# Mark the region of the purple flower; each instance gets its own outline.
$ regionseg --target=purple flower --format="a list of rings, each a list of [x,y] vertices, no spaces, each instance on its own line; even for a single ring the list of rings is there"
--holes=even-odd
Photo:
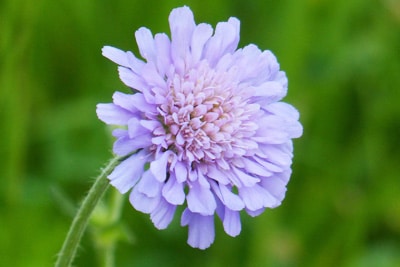
[[[160,229],[166,228],[172,220],[177,206],[184,205],[185,209],[181,217],[181,225],[189,227],[188,244],[204,250],[214,242],[214,213],[221,219],[225,232],[233,237],[241,232],[240,211],[244,210],[251,216],[257,216],[266,209],[279,206],[284,197],[291,170],[293,148],[291,139],[301,136],[302,128],[297,110],[290,105],[280,101],[287,93],[287,79],[285,73],[279,70],[279,65],[274,55],[269,51],[262,51],[252,44],[238,50],[240,21],[235,18],[217,24],[215,31],[210,25],[204,23],[196,25],[191,10],[187,7],[173,9],[169,17],[171,38],[162,33],[153,36],[148,28],[140,28],[135,34],[140,53],[144,60],[139,59],[131,53],[107,46],[103,48],[103,55],[119,65],[119,77],[132,90],[134,94],[114,93],[112,104],[97,104],[97,116],[107,124],[125,126],[112,132],[116,139],[113,149],[115,154],[126,157],[109,176],[110,181],[122,194],[131,190],[129,199],[135,209],[149,214],[154,225]]]

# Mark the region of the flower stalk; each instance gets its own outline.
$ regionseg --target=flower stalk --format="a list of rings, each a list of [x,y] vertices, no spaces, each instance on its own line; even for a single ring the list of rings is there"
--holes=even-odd
[[[70,267],[75,257],[77,248],[80,242],[82,236],[86,228],[91,215],[97,204],[109,186],[109,182],[107,177],[118,163],[120,161],[120,157],[116,157],[111,160],[96,179],[93,185],[89,191],[87,195],[83,201],[73,221],[69,230],[66,238],[60,251],[56,262],[55,267]]]

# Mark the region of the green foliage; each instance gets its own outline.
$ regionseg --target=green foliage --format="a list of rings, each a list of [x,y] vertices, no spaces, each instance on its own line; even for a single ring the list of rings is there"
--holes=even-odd
[[[289,78],[289,94],[286,99],[300,110],[304,131],[303,137],[295,141],[295,154],[292,177],[283,206],[254,218],[243,216],[243,229],[240,237],[232,238],[223,233],[221,225],[217,221],[216,240],[210,249],[201,252],[186,245],[187,229],[181,228],[177,217],[167,230],[157,231],[147,216],[135,211],[124,197],[125,206],[119,224],[107,218],[106,209],[98,211],[79,251],[75,266],[100,266],[98,248],[109,244],[110,237],[119,240],[116,247],[116,266],[349,266],[400,266],[400,182],[399,178],[400,94],[400,3],[394,0],[338,0],[230,1],[226,0],[150,1],[127,0],[105,1],[37,1],[8,0],[0,2],[0,162],[2,178],[0,192],[0,266],[52,266],[72,219],[73,210],[79,203],[103,164],[110,158],[111,142],[108,129],[96,118],[95,105],[99,102],[110,102],[114,90],[128,91],[118,79],[115,65],[102,57],[100,50],[103,45],[111,45],[127,50],[137,51],[132,33],[143,25],[155,32],[168,32],[167,18],[171,8],[186,4],[191,7],[198,22],[215,23],[234,15],[241,20],[241,46],[251,43],[274,52]],[[107,221],[105,229],[98,222]],[[105,200],[112,199],[112,190]]]

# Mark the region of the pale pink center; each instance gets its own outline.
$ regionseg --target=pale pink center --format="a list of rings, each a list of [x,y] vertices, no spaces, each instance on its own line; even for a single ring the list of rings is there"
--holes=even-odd
[[[259,110],[259,105],[248,103],[249,97],[243,88],[239,88],[238,83],[234,82],[228,73],[218,73],[209,67],[204,61],[199,67],[188,72],[184,77],[176,75],[170,85],[170,92],[164,104],[159,107],[159,111],[162,116],[166,132],[165,141],[169,149],[175,151],[179,158],[191,162],[207,162],[222,158],[231,158],[245,154],[248,148],[246,140],[253,135],[258,127],[254,119]]]

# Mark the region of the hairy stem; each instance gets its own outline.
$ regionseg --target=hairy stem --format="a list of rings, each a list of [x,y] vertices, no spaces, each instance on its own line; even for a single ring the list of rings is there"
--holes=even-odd
[[[111,172],[120,160],[119,156],[112,159],[102,171],[100,175],[96,178],[95,182],[89,191],[87,195],[83,201],[74,219],[68,232],[67,236],[59,253],[55,266],[58,267],[69,267],[72,263],[76,253],[77,248],[88,223],[88,221],[92,213],[98,202],[101,198],[107,189],[109,185],[109,181],[107,179],[107,175],[111,173]]]

